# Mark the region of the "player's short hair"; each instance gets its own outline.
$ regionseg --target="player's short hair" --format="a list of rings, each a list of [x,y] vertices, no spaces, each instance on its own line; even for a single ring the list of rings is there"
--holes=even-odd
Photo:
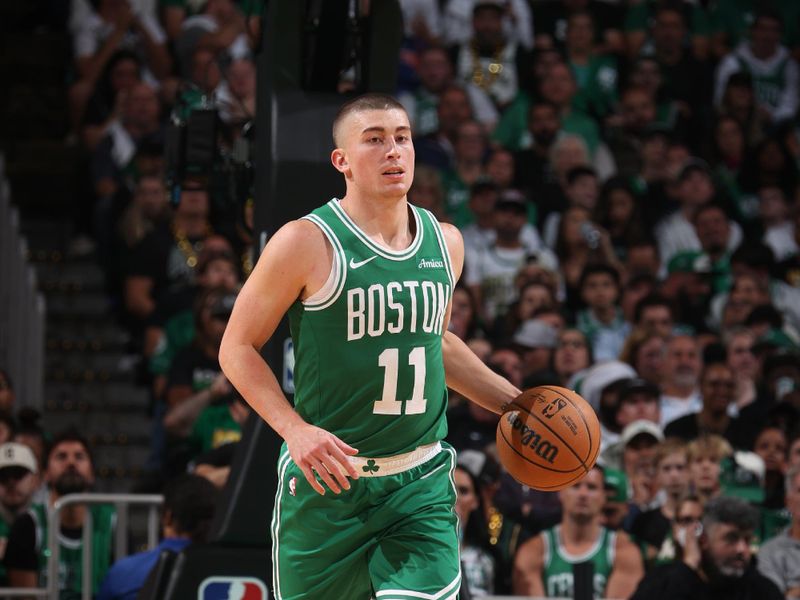
[[[352,99],[344,103],[339,109],[334,119],[332,129],[333,142],[336,147],[339,147],[339,137],[338,130],[344,119],[352,113],[373,110],[385,110],[398,109],[406,112],[402,104],[390,95],[378,93],[368,93]]]

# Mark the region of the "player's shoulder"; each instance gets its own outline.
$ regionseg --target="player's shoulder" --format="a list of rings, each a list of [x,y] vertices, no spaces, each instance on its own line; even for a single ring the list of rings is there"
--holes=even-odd
[[[517,553],[520,556],[529,560],[534,559],[542,560],[543,556],[543,552],[545,548],[546,541],[545,537],[547,532],[542,531],[537,534],[529,538],[519,546]]]
[[[439,221],[439,225],[442,231],[446,241],[449,245],[452,243],[457,243],[463,245],[463,237],[460,230],[456,226],[451,223]]]
[[[306,252],[316,249],[324,251],[326,243],[326,237],[320,228],[310,220],[301,218],[296,220],[290,221],[279,228],[269,241],[267,248],[278,246],[285,247],[292,250],[296,255],[301,251]]]

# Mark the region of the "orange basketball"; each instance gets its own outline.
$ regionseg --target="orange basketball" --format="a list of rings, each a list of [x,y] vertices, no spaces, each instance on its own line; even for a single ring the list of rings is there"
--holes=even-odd
[[[508,472],[519,482],[537,490],[550,491],[560,490],[577,482],[591,469],[597,459],[600,447],[600,426],[596,414],[590,405],[576,393],[565,388],[556,386],[539,386],[526,391],[516,398],[501,417],[496,434],[497,448],[500,460]]]

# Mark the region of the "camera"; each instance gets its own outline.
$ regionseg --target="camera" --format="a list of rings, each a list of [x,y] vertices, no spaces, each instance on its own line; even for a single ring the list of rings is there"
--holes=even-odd
[[[224,214],[239,214],[248,199],[253,197],[254,172],[253,162],[254,124],[252,120],[236,124],[224,124],[220,117],[220,109],[213,99],[192,85],[187,85],[180,94],[174,108],[167,128],[165,149],[166,181],[173,202],[176,206],[180,197],[181,183],[186,177],[203,176],[208,178],[208,187],[214,208]]]

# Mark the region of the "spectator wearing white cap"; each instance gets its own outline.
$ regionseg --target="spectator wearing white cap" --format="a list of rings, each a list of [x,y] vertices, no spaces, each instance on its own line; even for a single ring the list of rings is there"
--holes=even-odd
[[[656,490],[654,461],[657,446],[664,440],[663,432],[657,423],[646,419],[640,419],[628,424],[623,430],[618,443],[606,449],[601,455],[601,460],[604,466],[623,470],[630,481],[632,492],[632,503],[641,508],[646,508],[653,502]]]
[[[5,567],[1,564],[4,556],[10,528],[17,516],[27,511],[39,483],[37,461],[31,449],[25,445],[19,443],[10,442],[0,445],[0,584],[7,583]]]
[[[554,350],[558,342],[558,337],[556,329],[544,321],[537,319],[528,319],[518,328],[512,339],[513,343],[522,357],[523,365],[523,387],[531,377],[549,370]]]

